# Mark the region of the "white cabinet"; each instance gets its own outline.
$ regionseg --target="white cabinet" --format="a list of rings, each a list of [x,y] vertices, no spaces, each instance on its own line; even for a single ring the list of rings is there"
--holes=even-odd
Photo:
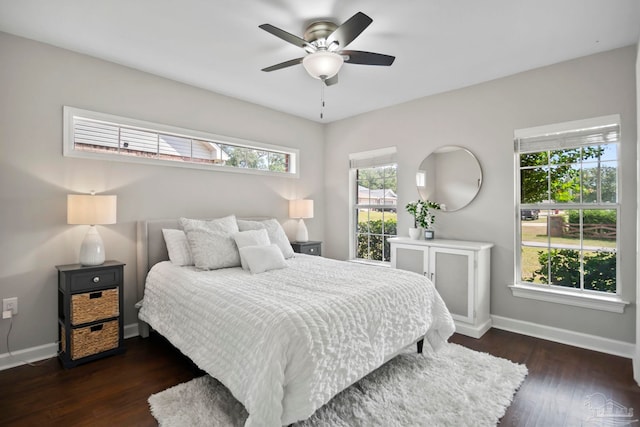
[[[429,240],[416,240],[400,237],[390,238],[391,260],[392,267],[416,272],[430,278],[450,311],[455,322],[457,332],[479,339],[491,326],[490,309],[490,250],[493,244],[489,243],[439,239]]]

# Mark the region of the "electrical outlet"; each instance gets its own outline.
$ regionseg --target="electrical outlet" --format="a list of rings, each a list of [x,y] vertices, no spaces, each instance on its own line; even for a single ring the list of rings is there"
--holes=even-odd
[[[7,298],[3,299],[3,311],[11,311],[13,316],[17,315],[18,313],[18,300],[17,296],[12,298]]]

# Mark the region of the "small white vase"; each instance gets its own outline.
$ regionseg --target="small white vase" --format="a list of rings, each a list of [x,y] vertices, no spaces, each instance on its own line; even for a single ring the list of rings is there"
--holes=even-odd
[[[424,238],[424,232],[423,228],[419,227],[417,228],[409,228],[409,234],[410,238],[416,240],[420,240]]]

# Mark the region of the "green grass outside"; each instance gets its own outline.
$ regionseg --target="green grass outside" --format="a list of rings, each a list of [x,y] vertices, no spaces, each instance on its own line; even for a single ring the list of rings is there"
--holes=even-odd
[[[383,220],[383,212],[379,211],[365,211],[361,210],[358,214],[358,222],[365,222],[368,220],[372,221],[379,220]],[[384,212],[384,220],[388,221],[388,220],[392,219],[397,222],[397,212],[390,212],[386,211],[388,212]]]
[[[547,236],[547,228],[539,226],[527,226],[530,224],[546,224],[546,218],[541,218],[534,221],[522,221],[522,241],[546,243],[548,241]],[[584,246],[591,246],[612,248],[616,248],[616,241],[608,239],[584,239],[583,242]],[[552,241],[553,243],[579,246],[580,242],[578,238],[552,237]]]

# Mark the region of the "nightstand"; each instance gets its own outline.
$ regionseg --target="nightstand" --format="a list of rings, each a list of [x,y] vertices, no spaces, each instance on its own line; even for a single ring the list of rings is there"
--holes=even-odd
[[[58,319],[60,348],[59,357],[64,367],[69,368],[104,357],[125,352],[123,337],[123,268],[125,264],[117,261],[108,261],[98,266],[83,266],[79,264],[61,265],[56,267],[58,271]]]
[[[321,249],[322,241],[308,241],[306,242],[292,242],[291,245],[294,251],[294,252],[304,254],[321,256]]]

